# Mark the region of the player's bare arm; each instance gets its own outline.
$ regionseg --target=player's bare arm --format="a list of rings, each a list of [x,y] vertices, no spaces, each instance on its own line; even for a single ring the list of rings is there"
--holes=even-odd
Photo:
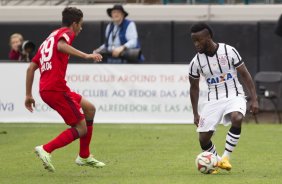
[[[33,112],[33,107],[35,107],[35,100],[33,99],[32,92],[32,86],[34,78],[34,74],[37,69],[38,69],[38,65],[33,62],[31,62],[27,70],[26,77],[26,92],[25,107],[31,112]]]
[[[238,72],[242,78],[242,80],[247,89],[250,96],[250,112],[254,114],[258,113],[259,107],[257,99],[256,89],[251,76],[246,67],[245,64],[242,64],[242,65],[236,68]]]
[[[58,51],[71,55],[77,57],[83,58],[89,60],[93,60],[97,62],[101,62],[103,57],[99,54],[98,53],[88,54],[85,53],[76,49],[68,44],[67,44],[65,40],[62,39],[58,42],[57,47]]]
[[[198,108],[199,92],[199,79],[195,79],[191,77],[189,77],[190,85],[190,97],[193,111],[194,117],[194,123],[197,127],[198,126],[200,117],[198,112]]]

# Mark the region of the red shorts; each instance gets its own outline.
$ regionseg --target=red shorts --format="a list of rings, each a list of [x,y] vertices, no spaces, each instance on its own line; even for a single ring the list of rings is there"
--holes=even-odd
[[[68,91],[70,92],[50,91],[41,91],[40,93],[41,97],[45,103],[58,112],[64,120],[67,125],[73,126],[85,118],[81,107],[80,104],[82,97],[82,96],[74,92]]]

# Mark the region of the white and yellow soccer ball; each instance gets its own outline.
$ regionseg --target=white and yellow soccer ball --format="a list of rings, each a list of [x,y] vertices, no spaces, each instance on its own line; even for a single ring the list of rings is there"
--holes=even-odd
[[[212,153],[208,152],[202,152],[197,156],[195,161],[198,171],[204,174],[209,174],[213,172],[213,171],[217,169],[218,160],[216,156]]]

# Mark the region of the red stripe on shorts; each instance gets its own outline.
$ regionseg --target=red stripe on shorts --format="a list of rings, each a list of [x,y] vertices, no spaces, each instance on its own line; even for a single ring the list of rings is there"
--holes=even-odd
[[[79,109],[78,111],[75,104],[73,101],[67,93],[64,93],[64,96],[66,100],[69,104],[73,112],[77,119],[77,121],[81,120],[82,117],[80,111],[79,113]]]

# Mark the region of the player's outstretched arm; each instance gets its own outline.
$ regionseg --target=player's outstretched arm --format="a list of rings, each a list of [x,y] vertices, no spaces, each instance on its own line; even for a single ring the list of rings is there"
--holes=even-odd
[[[194,123],[197,127],[198,126],[200,117],[198,113],[198,108],[199,92],[199,79],[195,79],[191,77],[189,77],[190,85],[190,97],[193,111],[194,117]]]
[[[101,62],[102,60],[102,56],[100,54],[96,53],[91,54],[87,54],[83,52],[76,49],[68,44],[67,44],[65,40],[62,39],[58,41],[57,47],[58,51],[68,54],[72,56],[78,57],[89,60],[93,60],[97,62]]]
[[[242,78],[242,80],[248,91],[250,96],[250,112],[254,114],[258,113],[259,107],[257,99],[256,89],[253,81],[251,76],[246,67],[245,64],[242,64],[242,65],[236,68],[238,72]]]
[[[31,112],[33,112],[33,107],[35,107],[35,100],[33,99],[32,92],[32,86],[34,78],[34,74],[37,69],[38,69],[38,65],[33,62],[31,62],[27,70],[26,75],[26,92],[25,107]]]

